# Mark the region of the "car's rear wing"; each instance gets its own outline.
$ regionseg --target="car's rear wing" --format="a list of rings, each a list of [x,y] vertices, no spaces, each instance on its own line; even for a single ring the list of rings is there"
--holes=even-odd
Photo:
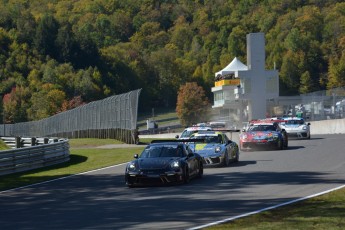
[[[169,140],[165,139],[155,139],[157,140],[152,140],[151,143],[170,143],[174,142],[181,143],[189,143],[200,142],[204,142],[204,139],[182,139],[184,140],[173,139]]]
[[[240,129],[232,129],[218,128],[213,128],[212,131],[227,132],[240,132]]]

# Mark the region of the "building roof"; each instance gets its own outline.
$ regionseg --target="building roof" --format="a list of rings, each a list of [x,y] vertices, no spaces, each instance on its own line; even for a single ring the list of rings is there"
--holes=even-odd
[[[236,57],[232,60],[232,62],[228,64],[225,68],[220,71],[215,73],[216,78],[219,75],[224,75],[234,73],[235,71],[244,70],[244,71],[248,70],[248,67],[244,64]]]

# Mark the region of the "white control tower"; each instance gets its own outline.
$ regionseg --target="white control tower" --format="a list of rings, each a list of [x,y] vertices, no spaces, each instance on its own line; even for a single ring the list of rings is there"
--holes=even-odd
[[[277,70],[265,70],[265,38],[264,33],[251,33],[247,35],[247,69],[241,62],[240,68],[231,70],[226,72],[226,68],[216,73],[215,87],[211,88],[214,95],[214,103],[213,108],[219,110],[223,115],[226,108],[230,113],[237,109],[235,118],[238,118],[237,122],[250,121],[248,120],[265,118],[267,113],[267,99],[274,99],[279,97],[279,75]],[[226,80],[230,76],[231,80]]]

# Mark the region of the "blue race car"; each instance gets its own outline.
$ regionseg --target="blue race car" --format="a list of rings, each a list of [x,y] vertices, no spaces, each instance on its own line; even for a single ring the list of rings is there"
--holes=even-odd
[[[239,149],[237,144],[229,139],[226,134],[222,132],[212,131],[206,131],[204,132],[200,131],[191,136],[190,140],[197,139],[198,141],[193,144],[189,144],[191,149],[203,158],[203,162],[205,166],[229,166],[230,162],[239,162]]]

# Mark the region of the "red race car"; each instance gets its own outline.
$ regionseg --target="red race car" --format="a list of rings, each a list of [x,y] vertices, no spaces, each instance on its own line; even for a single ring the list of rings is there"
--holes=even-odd
[[[242,131],[240,135],[240,150],[249,150],[263,148],[279,149],[281,150],[288,147],[288,138],[287,134],[285,130],[281,128],[280,123],[284,121],[273,119],[267,119],[263,120],[255,120],[250,122],[248,128]]]

